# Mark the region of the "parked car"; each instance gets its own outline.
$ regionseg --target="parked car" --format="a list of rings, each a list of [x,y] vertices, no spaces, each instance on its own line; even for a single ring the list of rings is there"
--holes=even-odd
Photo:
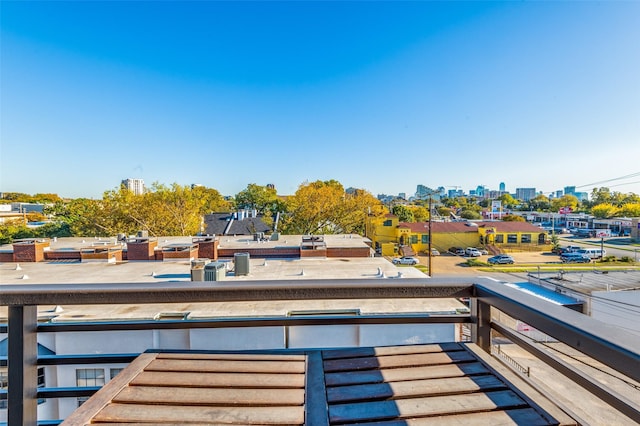
[[[576,252],[582,249],[582,247],[573,245],[570,245],[566,247],[566,248],[568,252]]]
[[[489,254],[488,250],[487,250],[483,248],[475,248],[483,255],[487,255]]]
[[[459,247],[451,247],[450,249],[449,247],[449,252],[455,255],[464,256],[465,254],[465,250]]]
[[[437,249],[433,248],[431,250],[431,256],[440,256],[440,252]]]
[[[393,264],[410,265],[415,265],[419,263],[418,259],[414,257],[408,256],[398,258],[394,258],[392,261]]]
[[[495,256],[491,257],[487,260],[489,264],[512,264],[514,263],[514,259],[509,255],[504,254],[500,254]]]
[[[470,247],[469,247],[465,249],[465,254],[466,256],[475,257],[480,257],[482,254],[478,249]]]
[[[572,253],[566,253],[561,255],[560,258],[563,263],[589,263],[591,262],[591,258],[583,254],[574,252]]]

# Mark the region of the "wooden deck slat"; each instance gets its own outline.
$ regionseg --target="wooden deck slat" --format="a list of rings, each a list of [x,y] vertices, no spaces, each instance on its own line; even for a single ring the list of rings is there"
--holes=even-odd
[[[360,348],[340,349],[323,351],[323,359],[327,360],[345,358],[352,358],[370,356],[400,355],[405,354],[433,353],[440,352],[447,352],[465,350],[459,343],[443,343],[441,344],[434,344],[402,346],[379,347],[365,348]]]
[[[485,366],[478,362],[463,363],[407,368],[393,368],[374,370],[351,371],[325,374],[325,379],[327,386],[332,386],[399,381],[442,378],[449,377],[459,377],[471,375],[488,374],[489,370]]]
[[[174,359],[197,360],[246,360],[269,361],[295,361],[304,362],[306,356],[302,354],[274,354],[252,353],[241,354],[237,353],[203,353],[187,352],[166,353],[162,352],[157,354],[157,359]]]
[[[137,386],[129,386],[121,391],[117,396],[113,398],[113,402],[122,403],[159,404],[190,405],[211,405],[248,406],[252,405],[259,406],[282,405],[304,405],[304,389],[266,389],[202,388],[167,387]]]
[[[140,374],[131,381],[131,385],[140,386],[178,386],[198,388],[203,387],[236,387],[243,388],[247,387],[258,388],[304,388],[305,384],[305,374],[271,373],[212,373],[190,372],[152,371],[145,371]]]
[[[505,384],[494,376],[478,376],[473,378],[465,377],[407,381],[399,382],[334,387],[327,389],[329,403],[336,403],[393,398],[400,398],[447,395],[503,389],[507,388]]]
[[[325,361],[324,366],[325,372],[333,372],[380,368],[407,367],[427,365],[447,364],[466,361],[476,361],[476,357],[465,351],[454,352],[432,353],[423,354],[401,355],[341,359]]]
[[[452,395],[384,401],[344,404],[330,405],[330,422],[348,422],[382,420],[386,419],[403,418],[477,412],[520,407],[526,406],[525,402],[511,390],[504,391],[459,395]]]
[[[533,408],[519,409],[462,414],[447,416],[439,416],[397,420],[367,423],[367,426],[485,426],[489,425],[494,426],[549,426],[556,423],[551,423],[542,418]]]
[[[304,373],[305,369],[305,363],[301,362],[283,361],[285,362],[273,361],[231,360],[200,360],[168,359],[156,359],[144,370],[149,371],[169,371],[198,372],[257,373]]]
[[[147,422],[183,424],[195,423],[206,424],[243,424],[247,425],[256,424],[304,424],[304,407],[300,406],[290,407],[209,407],[187,406],[172,406],[111,403],[95,416],[94,422]]]

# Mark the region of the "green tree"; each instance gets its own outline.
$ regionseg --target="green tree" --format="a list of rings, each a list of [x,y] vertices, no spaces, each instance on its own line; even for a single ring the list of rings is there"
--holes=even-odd
[[[503,209],[514,209],[518,208],[519,204],[519,201],[514,198],[514,197],[507,193],[501,195],[501,196],[497,199],[501,201],[501,204]]]
[[[472,210],[462,210],[460,213],[460,217],[464,218],[465,219],[473,220],[482,219],[482,218],[481,214],[476,211]]]
[[[256,209],[259,214],[266,214],[268,215],[276,212],[281,205],[278,202],[277,193],[276,189],[251,183],[242,191],[235,196],[236,205],[240,208],[247,208]]]
[[[527,202],[529,210],[539,211],[540,212],[549,211],[551,207],[551,203],[548,197],[542,194],[538,194],[537,196]]]
[[[392,209],[392,213],[396,216],[400,222],[415,222],[414,214],[412,209],[404,205],[395,205]]]

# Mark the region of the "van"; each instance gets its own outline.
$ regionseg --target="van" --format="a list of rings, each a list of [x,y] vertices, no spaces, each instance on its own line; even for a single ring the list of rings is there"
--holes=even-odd
[[[602,258],[606,253],[606,250],[598,248],[588,248],[584,249],[581,249],[576,252],[592,259]]]

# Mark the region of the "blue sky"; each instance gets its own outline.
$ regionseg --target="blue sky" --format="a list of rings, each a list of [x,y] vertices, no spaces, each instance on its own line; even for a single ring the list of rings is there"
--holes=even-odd
[[[14,2],[0,1],[0,191],[33,193],[53,192],[66,197],[100,197],[103,191],[116,188],[124,177],[143,178],[146,183],[200,183],[232,196],[251,183],[274,183],[280,194],[292,194],[303,181],[336,179],[346,187],[360,187],[376,194],[414,193],[417,185],[497,189],[501,181],[513,193],[516,187],[534,187],[546,194],[572,184],[589,193],[594,185],[640,194],[640,177],[617,179],[640,171],[640,1],[573,2],[170,2],[116,1],[94,2]]]

